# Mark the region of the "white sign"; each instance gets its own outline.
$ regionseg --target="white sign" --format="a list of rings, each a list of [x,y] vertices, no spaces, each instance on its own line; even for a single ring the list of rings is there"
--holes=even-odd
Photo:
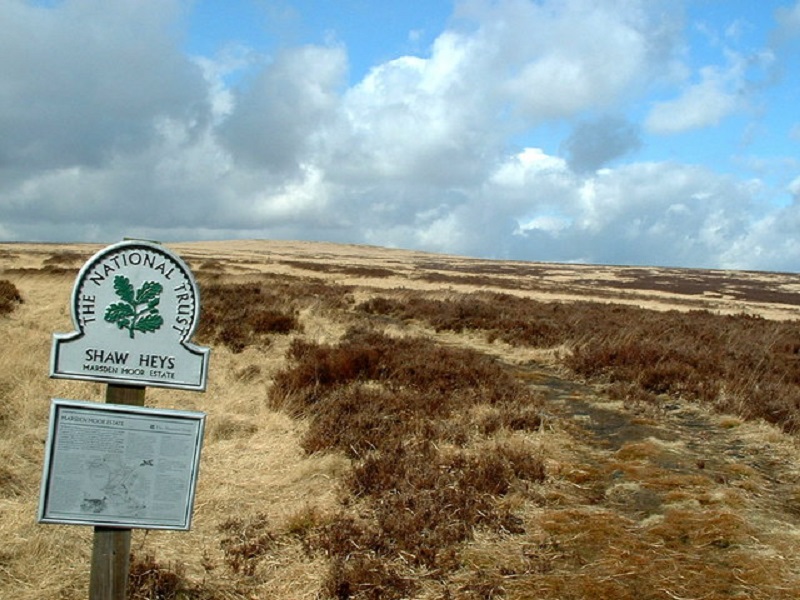
[[[207,385],[209,349],[193,345],[190,341],[199,320],[200,302],[198,289],[190,270],[182,260],[164,247],[154,243],[138,241],[126,241],[108,247],[95,254],[81,269],[74,285],[71,306],[75,332],[68,334],[55,334],[51,357],[50,377],[97,381],[107,383],[143,385],[204,391]]]
[[[114,527],[188,530],[190,526],[205,420],[205,413],[54,399],[51,404],[50,425],[39,504],[38,522]]]

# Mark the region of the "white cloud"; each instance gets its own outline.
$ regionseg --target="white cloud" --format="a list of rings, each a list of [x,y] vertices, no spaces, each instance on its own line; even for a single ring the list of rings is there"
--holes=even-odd
[[[480,75],[489,79],[489,85],[499,90],[519,115],[527,120],[569,116],[589,107],[604,107],[644,85],[653,66],[660,65],[659,72],[672,69],[676,11],[671,15],[660,12],[661,3],[630,1],[615,3],[601,3],[584,0],[529,2],[522,0],[506,0],[492,3],[476,1],[462,4],[460,14],[476,20],[480,25],[474,37],[481,58],[476,63]]]
[[[636,162],[630,158],[648,132],[668,133],[708,125],[744,107],[737,91],[746,84],[744,60],[733,52],[725,66],[708,66],[677,98],[654,106],[643,131],[622,109],[656,84],[671,89],[687,68],[681,56],[680,13],[672,2],[568,0],[477,0],[459,3],[451,26],[440,34],[426,54],[395,57],[375,66],[360,82],[347,86],[348,55],[343,42],[322,46],[285,47],[268,57],[234,46],[213,57],[185,57],[175,43],[182,5],[177,0],[154,4],[137,1],[65,0],[49,8],[13,0],[0,4],[0,233],[4,238],[112,240],[128,235],[167,240],[176,238],[281,237],[370,243],[473,255],[548,260],[711,266],[778,262],[778,250],[791,251],[792,223],[800,223],[800,211],[794,205],[751,226],[760,185],[698,167],[658,161]],[[537,126],[555,122],[568,131],[561,156],[544,150],[533,137]],[[787,241],[770,244],[770,226]]]
[[[266,191],[259,197],[255,198],[252,214],[256,222],[263,226],[267,224],[286,223],[301,221],[309,223],[318,222],[323,225],[333,225],[338,219],[335,211],[328,210],[328,186],[324,180],[323,174],[315,167],[306,166],[302,169],[303,173],[302,177],[274,190]]]
[[[788,185],[788,190],[795,198],[800,199],[800,175],[790,182],[789,187]]]
[[[547,155],[541,148],[525,148],[518,154],[509,158],[505,163],[500,166],[490,179],[492,183],[501,187],[512,188],[519,188],[525,185],[527,180],[532,176],[543,173],[563,174],[568,175],[567,162],[560,158]]]
[[[520,222],[519,227],[514,233],[514,235],[527,235],[530,231],[539,230],[551,234],[556,234],[561,231],[567,230],[571,224],[570,220],[561,216],[555,215],[541,215],[530,219],[525,222]]]
[[[195,56],[191,58],[201,69],[209,89],[210,104],[215,125],[231,113],[235,104],[233,92],[227,83],[230,78],[252,66],[257,60],[255,54],[248,48],[240,44],[228,45],[215,57]]]
[[[218,129],[219,136],[236,160],[242,160],[249,166],[266,168],[273,171],[292,172],[299,168],[313,148],[314,135],[326,120],[333,118],[339,100],[338,93],[343,84],[346,67],[345,53],[343,48],[307,46],[281,52],[274,61],[267,65],[249,86],[244,87],[234,100],[235,105],[227,118]]]
[[[774,35],[778,43],[786,43],[796,38],[800,37],[800,0],[793,5],[785,7],[781,7],[777,10],[775,15],[778,25]]]
[[[800,242],[796,234],[800,227],[800,206],[796,198],[794,203],[773,213],[769,213],[753,221],[741,237],[730,241],[728,246],[720,255],[718,259],[721,267],[725,268],[796,272],[800,259]]]
[[[14,0],[0,3],[0,129],[0,164],[45,168],[75,165],[101,165],[116,153],[145,147],[152,137],[154,118],[164,116],[190,119],[199,122],[206,118],[208,109],[205,85],[199,69],[178,51],[171,27],[178,17],[180,4],[175,0],[155,4],[129,0],[116,1],[112,9],[104,2],[64,2],[48,8]]]
[[[653,133],[664,134],[672,134],[714,125],[741,108],[742,104],[738,89],[741,84],[741,74],[737,68],[727,71],[723,71],[715,67],[706,67],[700,70],[701,81],[686,88],[680,96],[672,100],[655,103],[645,122],[646,128]]]
[[[731,247],[746,239],[754,207],[751,199],[757,192],[751,183],[739,183],[732,177],[718,175],[706,169],[667,163],[649,163],[602,170],[588,177],[577,177],[570,173],[563,160],[548,156],[537,149],[529,149],[510,157],[480,189],[470,190],[461,202],[427,213],[419,212],[414,220],[401,227],[388,222],[371,224],[368,242],[492,257],[524,257],[537,260],[634,264],[676,264],[701,267],[734,260]]]
[[[335,127],[327,129],[325,138],[331,174],[342,182],[356,183],[380,180],[416,185],[425,184],[445,186],[479,180],[485,171],[486,160],[498,149],[504,134],[492,117],[491,94],[486,94],[488,84],[469,76],[476,54],[474,40],[446,31],[435,42],[429,58],[403,56],[377,66],[360,82],[347,91],[342,99],[341,116]]]
[[[553,171],[538,168],[543,160],[531,162],[531,169],[523,176],[493,178],[498,187],[489,187],[473,199],[474,204],[492,203],[496,211],[517,223],[505,233],[517,233],[508,251],[517,254],[525,253],[539,259],[577,260],[645,264],[684,264],[696,266],[708,265],[709,257],[720,255],[733,240],[738,240],[746,233],[753,190],[730,177],[717,175],[705,169],[666,163],[647,163],[602,170],[586,178],[571,177],[562,169],[556,185]],[[506,175],[521,168],[522,161],[515,157],[497,171]],[[483,254],[489,253],[488,247],[481,247]]]

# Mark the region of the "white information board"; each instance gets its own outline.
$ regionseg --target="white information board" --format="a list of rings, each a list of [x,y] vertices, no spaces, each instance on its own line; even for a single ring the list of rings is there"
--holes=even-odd
[[[190,528],[206,414],[199,412],[160,409],[59,399],[52,399],[50,425],[46,448],[38,515],[39,522],[129,528],[186,530]]]

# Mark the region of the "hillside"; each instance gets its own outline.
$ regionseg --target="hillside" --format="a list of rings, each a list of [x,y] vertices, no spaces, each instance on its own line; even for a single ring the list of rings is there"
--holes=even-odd
[[[147,405],[205,411],[209,416],[191,532],[134,531],[131,591],[134,598],[248,599],[253,598],[581,599],[800,598],[800,461],[797,457],[800,422],[800,281],[792,274],[571,265],[481,260],[372,247],[298,242],[237,241],[170,244],[191,266],[201,286],[204,313],[195,340],[213,348],[207,393],[147,389]],[[92,529],[38,524],[35,520],[50,397],[103,401],[104,385],[47,378],[52,333],[72,331],[69,302],[76,271],[100,245],[0,244],[0,293],[18,292],[0,324],[0,598],[73,600],[86,597]]]

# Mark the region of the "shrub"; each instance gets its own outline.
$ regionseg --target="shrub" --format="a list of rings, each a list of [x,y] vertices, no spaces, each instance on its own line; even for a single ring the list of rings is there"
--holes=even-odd
[[[153,555],[147,554],[141,557],[132,552],[130,563],[128,579],[128,597],[132,600],[172,600],[197,598],[201,597],[196,589],[187,581],[184,567],[179,564],[165,566],[159,563]]]
[[[276,375],[270,395],[271,404],[310,421],[302,443],[307,452],[340,450],[356,461],[345,482],[347,492],[359,500],[359,517],[344,513],[308,536],[308,549],[324,551],[333,561],[326,589],[335,598],[401,597],[410,593],[408,578],[394,566],[403,564],[446,572],[459,568],[459,545],[471,538],[477,526],[512,533],[522,533],[521,520],[502,507],[497,498],[508,493],[517,480],[540,482],[546,477],[542,459],[524,446],[500,445],[469,449],[469,439],[484,432],[480,423],[472,421],[471,407],[487,406],[498,415],[494,432],[501,427],[512,429],[539,428],[541,401],[497,362],[476,351],[441,346],[425,338],[394,339],[376,331],[358,328],[349,330],[338,345],[323,345],[294,340],[288,351],[288,367]],[[464,446],[459,449],[442,450],[457,439]]]
[[[246,519],[233,516],[218,526],[218,531],[224,535],[220,543],[227,564],[233,573],[248,576],[254,576],[257,565],[267,552],[273,547],[276,537],[270,530],[269,523],[265,515],[259,514],[252,518]]]
[[[482,353],[466,349],[444,347],[424,338],[394,339],[383,334],[367,330],[351,329],[337,346],[313,344],[297,340],[293,341],[288,354],[289,367],[276,375],[270,395],[271,406],[282,408],[294,414],[307,414],[307,410],[337,387],[357,382],[372,382],[391,392],[412,391],[410,402],[428,414],[435,411],[439,417],[449,414],[453,408],[481,402],[489,404],[511,404],[522,399],[536,405],[540,400],[498,363]]]
[[[403,576],[398,568],[394,567],[383,559],[362,553],[357,553],[349,556],[337,556],[323,584],[323,589],[327,596],[339,600],[361,599],[368,600],[397,600],[410,597],[418,588],[412,578]]]
[[[88,255],[82,253],[71,251],[59,251],[52,254],[42,262],[45,266],[64,265],[71,265],[75,263],[83,263],[87,261],[89,257]]]
[[[245,284],[217,284],[208,286],[201,291],[202,317],[197,333],[198,338],[205,343],[221,343],[233,351],[238,353],[248,346],[263,342],[269,334],[286,334],[300,328],[296,312],[288,308],[285,299],[273,292],[267,292],[261,284],[249,283]]]
[[[0,280],[0,316],[10,314],[19,304],[23,303],[23,299],[19,291],[11,281],[3,279],[4,280]]]

